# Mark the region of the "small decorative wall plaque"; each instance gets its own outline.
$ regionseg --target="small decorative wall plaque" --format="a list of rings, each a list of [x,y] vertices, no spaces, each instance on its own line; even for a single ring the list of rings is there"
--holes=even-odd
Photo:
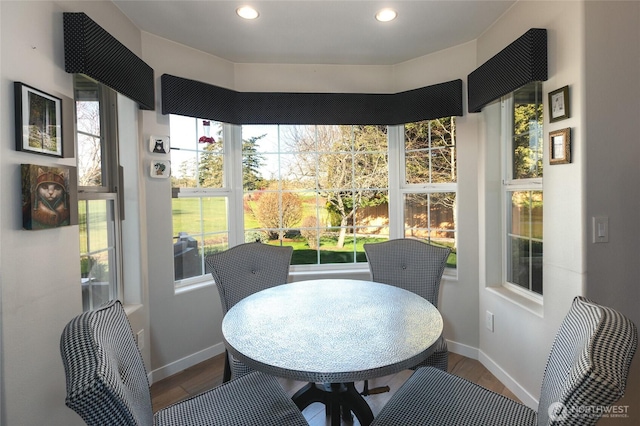
[[[170,151],[170,141],[169,136],[155,136],[151,135],[149,142],[149,152],[157,154],[168,154]]]
[[[153,178],[168,178],[170,175],[170,161],[159,160],[155,160],[151,162],[150,171],[150,176]]]

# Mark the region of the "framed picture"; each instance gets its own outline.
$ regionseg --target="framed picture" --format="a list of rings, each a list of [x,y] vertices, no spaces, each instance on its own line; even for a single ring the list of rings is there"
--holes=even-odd
[[[549,133],[550,144],[549,148],[550,158],[550,165],[559,164],[571,163],[570,150],[571,141],[570,138],[570,128],[560,129]]]
[[[153,178],[168,178],[170,175],[170,161],[155,160],[151,162],[150,169],[150,176]]]
[[[62,100],[58,98],[16,81],[14,84],[15,108],[16,150],[23,151],[58,157],[63,157],[62,129]]]
[[[170,151],[170,141],[169,136],[155,136],[151,135],[149,141],[149,150],[151,153],[162,154],[168,154]]]
[[[77,224],[77,202],[75,198],[74,181],[77,177],[75,168],[60,165],[53,167],[30,164],[21,164],[22,192],[22,216],[23,228],[28,230],[47,229]]]
[[[550,122],[554,122],[562,120],[570,117],[569,89],[568,85],[559,89],[553,91],[549,93],[548,97],[549,111]]]

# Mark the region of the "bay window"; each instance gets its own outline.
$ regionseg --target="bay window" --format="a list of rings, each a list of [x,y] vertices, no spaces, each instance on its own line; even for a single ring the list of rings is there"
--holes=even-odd
[[[209,254],[239,243],[256,241],[293,247],[292,268],[330,268],[339,265],[366,268],[363,244],[407,236],[454,249],[447,266],[456,267],[456,205],[457,179],[454,117],[395,126],[363,125],[232,125],[181,116],[171,115],[171,137],[174,255],[177,287],[205,278],[204,258]]]

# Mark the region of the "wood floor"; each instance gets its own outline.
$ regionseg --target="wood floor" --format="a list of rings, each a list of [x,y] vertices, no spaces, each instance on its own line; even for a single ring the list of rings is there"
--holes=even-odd
[[[222,381],[224,358],[224,353],[156,383],[151,386],[152,401],[154,412],[173,403],[220,385]],[[450,352],[449,357],[449,372],[455,374],[515,400],[519,400],[503,384],[478,361]],[[375,416],[394,393],[411,374],[412,370],[405,370],[393,375],[377,378],[369,381],[370,388],[387,385],[391,388],[390,392],[371,395],[365,397]],[[329,425],[323,405],[316,403],[306,408],[303,413],[311,426],[324,426]],[[279,379],[284,389],[292,396],[304,383],[291,380]],[[361,389],[362,383],[356,383],[356,388]],[[358,425],[357,418],[353,424]]]

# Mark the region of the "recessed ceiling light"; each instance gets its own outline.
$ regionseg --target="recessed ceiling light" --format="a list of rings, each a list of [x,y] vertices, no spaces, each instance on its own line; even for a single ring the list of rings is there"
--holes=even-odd
[[[389,8],[385,8],[377,12],[375,16],[378,21],[383,22],[387,22],[392,20],[396,18],[398,13],[394,10]]]
[[[255,19],[259,16],[259,14],[257,10],[250,6],[242,6],[237,9],[236,12],[240,17],[250,20]]]

